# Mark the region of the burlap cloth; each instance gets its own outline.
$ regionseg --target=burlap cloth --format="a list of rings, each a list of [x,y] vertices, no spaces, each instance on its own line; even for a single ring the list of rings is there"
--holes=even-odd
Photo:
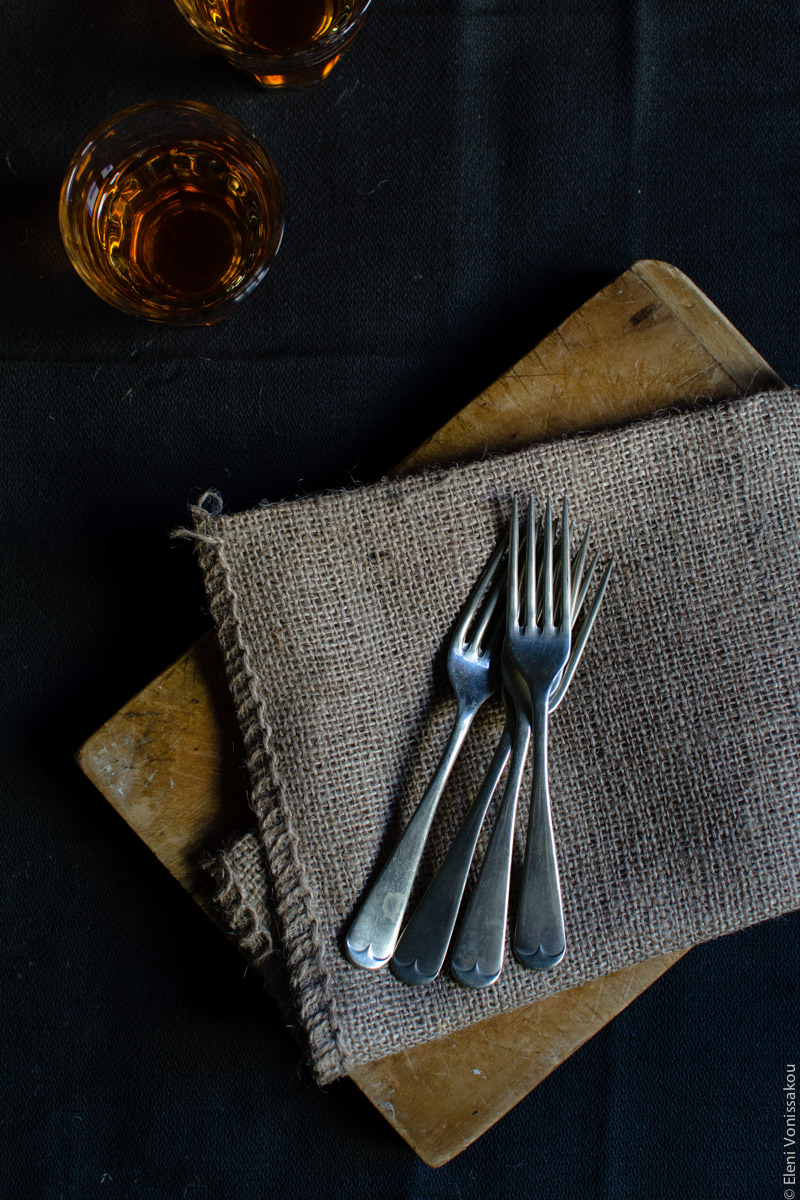
[[[194,511],[201,564],[246,747],[258,830],[225,850],[215,863],[223,909],[243,948],[274,987],[286,979],[317,1079],[327,1082],[361,1064],[641,960],[721,935],[800,906],[797,842],[800,778],[800,393],[780,392],[658,417],[617,430],[543,444],[512,455],[350,491],[306,497],[233,516]],[[526,972],[510,956],[497,985],[481,992],[462,990],[446,974],[426,989],[409,989],[385,970],[374,974],[349,966],[340,947],[355,908],[411,814],[444,745],[454,712],[443,663],[450,627],[508,517],[511,496],[567,494],[578,527],[593,520],[593,546],[617,553],[618,565],[582,665],[551,727],[550,778],[569,947],[561,966],[549,973]],[[445,796],[419,886],[428,881],[487,765],[502,723],[501,706],[489,704],[474,726]]]

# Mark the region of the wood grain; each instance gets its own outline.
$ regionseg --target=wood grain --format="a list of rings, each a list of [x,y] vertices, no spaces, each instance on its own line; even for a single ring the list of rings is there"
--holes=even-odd
[[[77,758],[81,768],[124,819],[149,846],[174,878],[213,916],[217,915],[209,903],[212,887],[209,877],[198,863],[203,854],[229,834],[254,824],[248,803],[237,722],[225,681],[222,657],[211,630],[109,720],[82,747]]]
[[[532,443],[553,436],[620,424],[664,408],[684,404],[703,396],[715,398],[785,386],[772,369],[693,283],[671,265],[647,260],[636,265],[590,299],[523,358],[398,465],[397,473],[408,473],[427,465],[454,463]]]
[[[353,1074],[353,1080],[430,1167],[443,1165],[474,1141],[683,955],[678,952],[603,977],[519,1010],[496,1016],[423,1048],[390,1056]]]
[[[703,396],[716,398],[786,385],[698,288],[673,266],[648,260],[636,264],[599,292],[396,468],[399,475],[433,463],[450,463],[521,446],[549,436],[618,423]],[[209,633],[111,719],[82,747],[77,760],[88,777],[209,915],[214,917],[210,889],[197,860],[223,836],[251,823],[238,734],[215,641]],[[350,1077],[428,1165],[440,1166],[464,1149],[669,967],[679,954],[634,966],[517,1011],[492,1018],[452,1036],[360,1068]]]

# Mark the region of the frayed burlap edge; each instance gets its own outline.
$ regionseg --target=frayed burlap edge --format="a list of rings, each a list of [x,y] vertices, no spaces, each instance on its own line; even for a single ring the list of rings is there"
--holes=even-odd
[[[268,870],[262,845],[254,830],[231,837],[201,858],[200,867],[213,879],[215,890],[212,901],[214,911],[226,934],[261,979],[266,992],[277,1005],[283,1017],[293,1020],[294,1012],[283,948],[273,926],[272,909],[264,905],[257,910],[243,887],[237,868],[243,853],[262,864],[265,877]]]
[[[270,931],[263,928],[255,911],[247,902],[236,875],[226,857],[226,846],[222,845],[212,854],[205,855],[199,864],[210,875],[216,886],[214,904],[238,948],[248,959],[251,966],[266,979],[270,974],[270,965],[278,952],[274,939]],[[237,845],[239,841],[238,835],[230,844]]]
[[[310,908],[310,891],[297,850],[297,839],[288,820],[282,781],[276,772],[265,698],[260,696],[242,637],[236,599],[221,539],[216,536],[215,524],[221,514],[221,499],[214,493],[207,493],[191,511],[195,531],[181,531],[195,541],[199,563],[205,579],[209,606],[225,661],[228,683],[238,716],[251,782],[250,802],[258,821],[260,834],[266,850],[276,898],[276,918],[285,944],[294,948],[286,959],[292,1003],[305,1035],[312,1069],[319,1084],[327,1084],[348,1072],[348,1057],[342,1045],[335,1002],[324,966],[319,930]]]

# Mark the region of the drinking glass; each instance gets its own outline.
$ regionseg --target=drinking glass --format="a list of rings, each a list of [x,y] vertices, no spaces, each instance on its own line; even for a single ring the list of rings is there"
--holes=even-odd
[[[221,318],[248,296],[264,277],[280,245],[284,224],[282,182],[270,157],[245,127],[228,115],[196,101],[138,104],[108,119],[89,135],[70,161],[61,191],[59,213],[61,233],[67,253],[78,274],[99,296],[122,311],[157,322],[205,326]]]
[[[362,25],[370,0],[175,0],[177,7],[194,28],[235,66],[267,88],[318,83],[326,78]]]

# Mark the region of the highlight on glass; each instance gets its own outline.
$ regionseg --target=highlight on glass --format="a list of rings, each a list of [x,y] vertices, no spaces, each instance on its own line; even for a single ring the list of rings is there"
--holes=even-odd
[[[138,104],[110,118],[93,131],[73,155],[62,186],[59,209],[60,229],[67,253],[78,274],[103,299],[123,312],[157,322],[193,325],[211,324],[231,312],[263,279],[280,246],[284,225],[283,193],[279,175],[269,155],[247,129],[230,116],[196,101]]]
[[[370,0],[175,0],[178,9],[194,28],[235,66],[265,87],[299,86],[318,83],[325,79],[362,26]]]

